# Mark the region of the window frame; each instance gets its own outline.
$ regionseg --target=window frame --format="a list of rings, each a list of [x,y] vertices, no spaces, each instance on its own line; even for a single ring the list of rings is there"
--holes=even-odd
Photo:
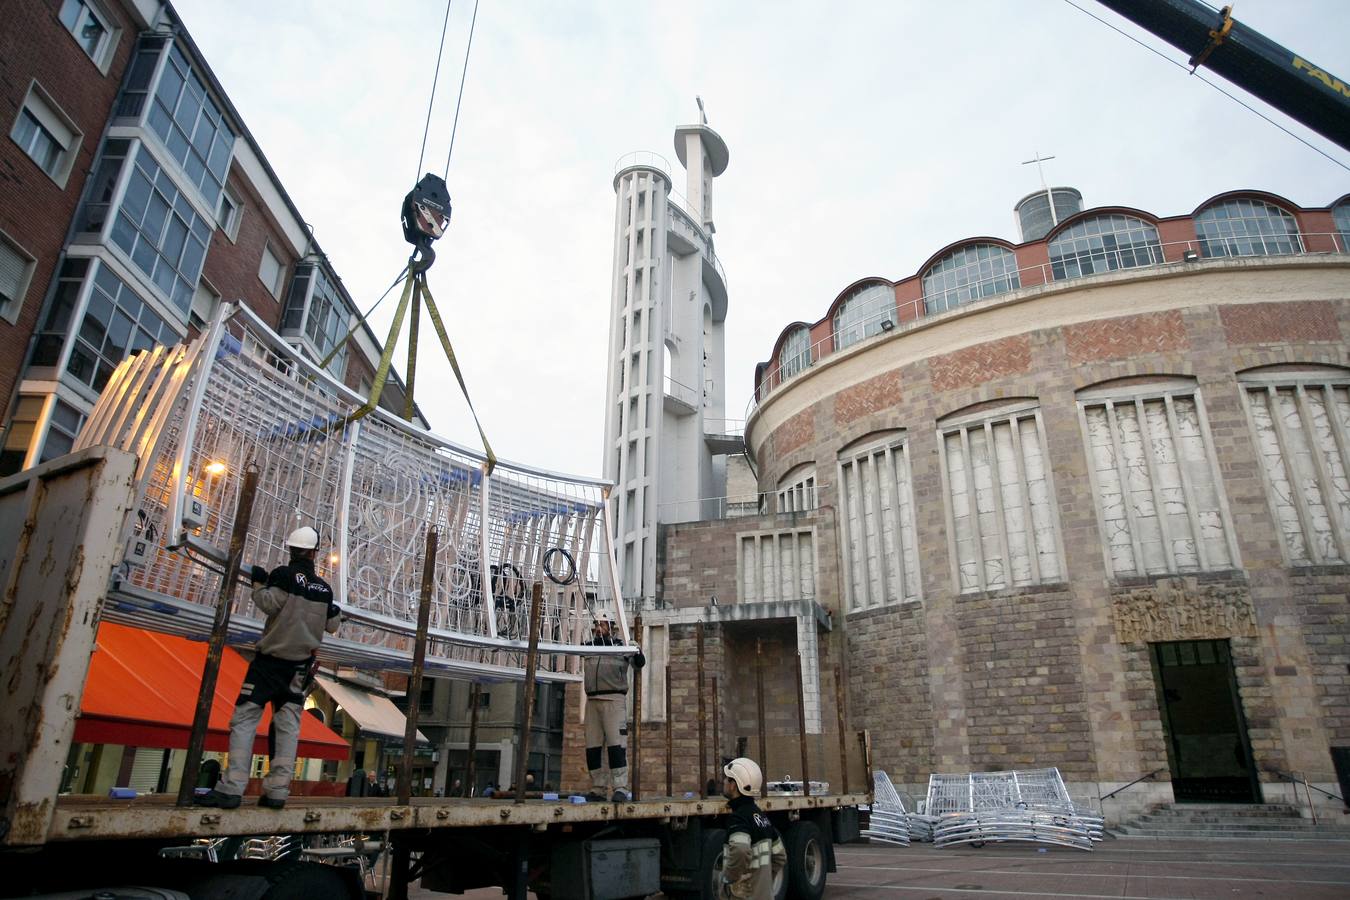
[[[22,260],[27,260],[23,264],[24,269],[18,281],[14,297],[6,299],[0,294],[0,319],[15,325],[23,307],[35,273],[37,259],[5,231],[0,230],[0,244],[5,244]]]
[[[736,583],[738,600],[743,603],[788,602],[815,601],[819,596],[819,542],[816,527],[810,526],[738,532],[736,536]],[[783,546],[786,542],[792,561],[792,582],[800,595],[794,598],[779,596],[784,576],[783,560],[785,556]],[[803,560],[809,556],[802,552],[803,541],[809,541],[809,553],[811,593],[807,597],[801,590],[803,579]],[[764,580],[764,547],[772,547],[772,585]],[[748,543],[754,546],[754,567],[752,571],[747,568],[745,547]],[[748,576],[752,577],[757,588],[752,598],[745,587]]]
[[[1232,197],[1208,205],[1192,216],[1201,257],[1207,259],[1246,258],[1268,256],[1300,255],[1307,251],[1298,219],[1292,212],[1266,200],[1255,197]],[[1204,229],[1213,223],[1236,221],[1245,223],[1278,221],[1285,227],[1285,231],[1266,234],[1250,231],[1244,223],[1242,235],[1237,234],[1206,236]],[[1263,218],[1244,215],[1227,215],[1221,218],[1217,214],[1218,210],[1242,209],[1244,203],[1251,209],[1260,209],[1264,214]],[[1250,250],[1257,240],[1261,245],[1261,252],[1241,252],[1244,242]],[[1267,245],[1287,242],[1289,249],[1267,249]],[[1278,215],[1270,215],[1271,209]]]
[[[855,288],[837,305],[831,317],[832,344],[835,352],[841,351],[883,332],[882,321],[889,321],[894,324],[897,313],[894,286],[882,282],[871,282]],[[871,292],[877,292],[876,300],[880,301],[878,311],[849,325],[846,332],[840,331],[840,320],[851,305],[856,303],[862,305],[873,302],[873,298],[862,299]],[[848,337],[856,331],[856,336]]]
[[[920,276],[922,295],[926,315],[936,315],[976,302],[1021,289],[1020,272],[1015,252],[1004,246],[990,241],[978,241],[956,247],[928,266]],[[972,269],[978,270],[987,260],[994,269],[994,261],[1005,267],[1002,272],[992,274],[987,277],[930,292],[930,279],[945,278],[949,275],[954,279],[959,277],[958,273]],[[949,262],[973,253],[975,257],[974,261],[965,261],[948,266]],[[992,252],[981,258],[980,252],[987,248]]]
[[[32,79],[9,130],[9,138],[38,168],[60,188],[64,190],[83,142],[83,133],[38,81]],[[49,138],[61,150],[50,171],[20,139],[18,132],[25,116],[30,117],[38,129]],[[62,142],[62,137],[56,132],[61,130],[69,132],[68,144]]]
[[[222,187],[220,199],[217,205],[215,217],[219,229],[228,239],[232,243],[236,243],[240,224],[245,211],[245,206],[235,190],[227,184]],[[231,209],[229,215],[223,214],[227,203]]]
[[[1341,561],[1320,559],[1308,518],[1304,492],[1291,490],[1291,498],[1299,523],[1299,529],[1308,557],[1308,562],[1297,561],[1291,553],[1280,518],[1275,489],[1262,457],[1260,436],[1252,410],[1251,394],[1256,392],[1277,393],[1282,389],[1295,391],[1301,421],[1306,403],[1302,398],[1308,386],[1321,386],[1333,392],[1340,387],[1350,392],[1350,371],[1343,367],[1309,363],[1260,368],[1238,373],[1237,380],[1252,442],[1256,452],[1268,508],[1278,536],[1282,558],[1290,569],[1302,569],[1330,565],[1337,566],[1350,565],[1350,527],[1329,515],[1332,536],[1342,557]],[[1333,430],[1332,436],[1341,454],[1343,468],[1350,474],[1350,420],[1338,421],[1340,431]],[[1330,483],[1324,459],[1314,455],[1319,491],[1326,506]],[[1278,438],[1285,475],[1292,475],[1288,458],[1287,445]],[[1286,430],[1276,424],[1277,436]]]
[[[841,604],[848,615],[910,603],[922,603],[924,598],[921,551],[917,517],[918,500],[914,492],[912,462],[909,451],[910,434],[906,429],[893,429],[880,434],[865,436],[841,449],[836,457],[836,532],[840,548],[844,590]],[[853,467],[856,476],[858,463],[865,459],[874,467],[877,455],[897,455],[903,460],[908,483],[909,504],[908,531],[912,540],[914,565],[912,573],[906,563],[905,526],[898,488],[893,481],[892,513],[894,517],[893,532],[898,542],[900,589],[893,592],[894,600],[886,596],[891,578],[884,568],[880,578],[884,586],[881,596],[872,602],[870,584],[861,603],[857,598],[854,581],[854,545],[852,541],[848,486],[850,482],[844,471],[846,466]],[[877,533],[879,556],[889,549],[884,546],[885,523],[879,525]],[[881,516],[879,500],[872,504],[874,516]],[[866,511],[860,511],[860,524]],[[864,556],[863,568],[868,567]]]
[[[1052,281],[1058,282],[1160,265],[1166,261],[1159,232],[1156,223],[1125,212],[1104,212],[1086,217],[1073,222],[1046,240],[1045,247]],[[1137,229],[1134,222],[1152,232],[1152,239],[1139,243],[1131,243],[1122,248],[1115,237]],[[1087,227],[1093,222],[1111,221],[1114,226],[1115,219],[1128,220],[1131,224],[1123,231],[1113,228],[1109,231],[1092,233]],[[1060,242],[1075,244],[1070,253],[1056,256],[1056,245]],[[1146,251],[1149,261],[1123,265],[1124,254],[1131,254],[1136,261]],[[1111,235],[1116,246],[1106,248],[1105,235]],[[1084,261],[1092,261],[1093,271],[1084,271]],[[1101,248],[1092,247],[1093,238],[1100,239]],[[1100,269],[1095,265],[1098,259],[1105,261],[1105,267]],[[1088,245],[1080,250],[1076,243],[1082,241]],[[1113,258],[1120,264],[1114,266],[1109,263]],[[1070,275],[1070,265],[1077,271]],[[1082,227],[1083,234],[1074,233]]]
[[[281,297],[285,283],[287,266],[272,250],[272,241],[268,238],[264,243],[260,257],[257,273],[258,279],[276,301],[281,302]],[[270,258],[277,265],[277,274],[274,286],[269,286],[263,275],[263,263]]]
[[[103,4],[92,0],[64,0],[57,12],[57,18],[64,29],[103,75],[107,75],[123,30]],[[97,46],[92,52],[75,32],[83,17],[77,17],[72,25],[65,21],[66,10],[73,6],[83,7],[84,13],[104,28],[104,33]]]
[[[1068,582],[1068,576],[1060,511],[1048,438],[1040,402],[1033,398],[1020,398],[995,406],[982,405],[972,412],[949,415],[939,420],[936,434],[939,465],[942,483],[950,571],[954,595],[961,596],[981,593],[1012,592]],[[949,435],[963,433],[982,425],[989,436],[994,426],[1011,422],[1019,456],[1019,489],[1022,493],[1025,515],[1032,518],[1028,524],[1030,581],[1025,584],[1015,584],[1011,572],[1011,555],[1001,493],[997,497],[996,512],[1000,515],[998,540],[1007,575],[1003,585],[989,587],[985,566],[987,557],[983,549],[986,538],[978,529],[979,514],[972,481],[969,489],[976,542],[980,554],[976,561],[976,585],[968,589],[962,588],[954,502],[946,441]],[[1026,473],[1025,453],[1021,451],[1021,436],[1016,424],[1027,417],[1034,421],[1044,467],[1044,475],[1058,571],[1052,579],[1043,575],[1035,539],[1029,479]],[[969,469],[969,441],[968,437],[962,441],[963,455]]]
[[[1129,384],[1110,383],[1083,389],[1075,397],[1106,575],[1114,581],[1138,578],[1160,578],[1231,571],[1242,567],[1236,533],[1206,410],[1198,382],[1192,377],[1163,377],[1131,380]],[[1182,490],[1197,562],[1194,568],[1179,566],[1164,509],[1165,503],[1160,492],[1165,486],[1159,479],[1156,462],[1150,454],[1145,457],[1166,567],[1163,572],[1150,572],[1144,559],[1140,530],[1127,496],[1128,486],[1124,471],[1128,464],[1122,455],[1114,408],[1131,405],[1145,428],[1148,422],[1142,418],[1144,404],[1161,400],[1166,410],[1168,429],[1179,472],[1184,467],[1178,451],[1176,399],[1189,399],[1195,406],[1198,427],[1211,477],[1229,560],[1226,565],[1208,565],[1193,482],[1179,476],[1178,483]],[[1134,571],[1115,572],[1104,509],[1100,501],[1105,494],[1091,456],[1093,445],[1087,415],[1089,408],[1106,408],[1117,469],[1121,474],[1122,505],[1128,523]],[[1143,442],[1152,444],[1155,436],[1149,431]]]
[[[815,463],[804,463],[794,467],[780,479],[775,492],[775,510],[777,514],[798,513],[817,509],[819,505],[819,497]],[[794,500],[801,496],[802,502],[810,504],[798,506]],[[784,503],[788,500],[794,502]]]
[[[814,355],[809,326],[799,325],[791,329],[785,338],[779,352],[779,384],[805,371],[813,365]]]

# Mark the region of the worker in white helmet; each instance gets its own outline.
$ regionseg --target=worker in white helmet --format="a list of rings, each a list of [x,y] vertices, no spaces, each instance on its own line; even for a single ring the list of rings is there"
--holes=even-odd
[[[586,760],[591,782],[588,799],[622,802],[632,799],[628,788],[627,743],[627,700],[630,665],[638,670],[645,665],[645,658],[640,649],[631,656],[608,655],[586,656],[583,661],[584,686],[587,702],[585,725],[586,747]],[[613,621],[609,613],[601,611],[594,618],[592,639],[587,646],[615,646],[623,643],[613,633]]]
[[[731,811],[727,825],[727,838],[723,855],[723,897],[769,900],[774,896],[773,883],[786,864],[787,856],[785,846],[776,829],[755,802],[754,797],[759,794],[763,781],[762,773],[757,763],[747,757],[735,758],[724,767],[724,795],[728,798]]]
[[[252,566],[253,603],[267,617],[254,659],[249,664],[230,724],[228,769],[211,792],[194,799],[200,805],[231,809],[239,806],[248,779],[255,735],[265,706],[271,702],[276,739],[259,806],[277,809],[284,808],[294,771],[303,703],[311,679],[315,655],[325,633],[337,633],[341,620],[330,585],[314,571],[319,535],[314,527],[304,526],[296,529],[286,538],[291,561],[269,573],[259,566]]]

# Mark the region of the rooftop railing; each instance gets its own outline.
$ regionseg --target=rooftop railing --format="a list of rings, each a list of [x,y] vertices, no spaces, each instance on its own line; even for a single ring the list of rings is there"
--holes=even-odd
[[[1216,259],[1341,254],[1350,253],[1350,240],[1344,232],[1229,236],[1190,241],[1137,244],[1119,248],[1084,251],[1044,263],[1011,270],[918,299],[900,302],[830,334],[766,370],[746,408],[746,420],[751,418],[760,404],[776,389],[831,354],[885,334],[909,330],[936,316],[991,298],[1049,284],[1062,284],[1112,272],[1155,268],[1166,265],[1179,266]]]

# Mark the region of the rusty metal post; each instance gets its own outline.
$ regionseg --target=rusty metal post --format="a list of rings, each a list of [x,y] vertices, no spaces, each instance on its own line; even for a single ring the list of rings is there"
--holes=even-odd
[[[699,753],[697,767],[697,791],[700,796],[707,796],[707,711],[705,695],[705,666],[704,623],[698,622],[695,627],[696,641],[698,710],[698,727]]]
[[[712,713],[713,729],[713,779],[716,784],[720,785],[722,781],[722,769],[720,743],[720,719],[719,678],[715,674],[712,678],[712,697],[713,709]]]
[[[632,799],[636,801],[641,799],[641,738],[642,716],[642,687],[643,677],[640,670],[635,670],[633,677],[633,719],[630,731],[630,742]],[[634,634],[638,649],[642,650],[642,618],[640,614],[634,619]]]
[[[534,582],[531,600],[529,638],[526,660],[523,697],[520,718],[520,737],[515,768],[514,802],[519,804],[525,801],[525,778],[528,766],[529,740],[536,684],[538,653],[543,604],[543,587],[541,582]]]
[[[467,767],[466,771],[464,797],[472,797],[476,782],[476,758],[478,731],[479,708],[481,700],[481,685],[476,681],[471,683],[470,694],[470,703],[471,709],[467,755]]]
[[[842,673],[841,666],[836,664],[834,671],[834,676],[836,696],[837,721],[841,774],[841,786],[840,793],[848,794],[849,783],[846,734],[845,730],[846,724],[845,694],[842,682]]]
[[[762,639],[756,639],[756,695],[758,724],[759,752],[760,758],[758,762],[762,773],[766,773],[762,783],[760,793],[761,798],[767,796],[768,773],[768,759],[767,736],[764,701],[764,664],[762,644]]]
[[[748,737],[744,736],[737,736],[735,757],[740,758],[747,756],[748,746]]]
[[[804,689],[802,671],[802,659],[799,651],[797,658],[797,664],[795,668],[796,695],[799,731],[798,736],[799,740],[803,789],[803,796],[810,796],[809,755],[807,740],[806,718],[804,706]]]
[[[403,753],[398,779],[397,790],[399,804],[406,805],[411,801],[413,764],[416,748],[417,725],[420,715],[420,695],[423,676],[429,619],[434,583],[436,554],[438,546],[438,531],[432,526],[427,529],[424,562],[419,597],[418,620],[411,674],[409,681]]]
[[[665,687],[665,712],[666,716],[665,731],[666,797],[673,797],[673,726],[672,693],[671,688],[673,669],[668,665],[666,670]]]
[[[870,736],[867,729],[857,731],[857,736],[862,756],[864,772],[866,780],[863,792],[872,795],[874,782],[873,778]]]
[[[227,560],[220,588],[191,730],[176,802],[178,806],[191,806],[198,775],[230,619],[235,585],[240,571],[242,554],[256,495],[259,474],[257,465],[251,462],[246,467],[236,507]]]

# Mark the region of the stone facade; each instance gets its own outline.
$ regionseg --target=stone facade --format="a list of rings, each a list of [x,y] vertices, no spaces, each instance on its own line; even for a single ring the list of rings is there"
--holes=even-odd
[[[1228,641],[1250,747],[1267,801],[1285,796],[1285,787],[1269,770],[1304,772],[1330,789],[1335,783],[1328,748],[1348,742],[1350,567],[1292,568],[1285,562],[1237,372],[1272,365],[1350,366],[1350,260],[1341,256],[1200,261],[1033,287],[914,324],[823,360],[763,398],[747,430],[763,491],[806,461],[815,461],[821,510],[840,508],[835,462],[841,449],[874,433],[905,429],[922,584],[922,600],[836,615],[828,644],[843,651],[853,723],[871,730],[877,766],[920,793],[929,773],[1058,765],[1077,796],[1094,798],[1147,772],[1169,767],[1167,739],[1151,655],[1154,643],[1198,639]],[[1106,556],[1077,394],[1105,382],[1125,384],[1174,377],[1192,379],[1201,400],[1239,562],[1235,569],[1143,577],[1113,576]],[[938,421],[1016,399],[1035,403],[1044,429],[1065,577],[1048,583],[981,593],[956,590]],[[839,529],[817,530],[820,566],[817,595],[821,605],[847,610]],[[858,397],[883,378],[896,388],[860,414]],[[1145,786],[1126,802],[1170,799],[1164,785]]]

